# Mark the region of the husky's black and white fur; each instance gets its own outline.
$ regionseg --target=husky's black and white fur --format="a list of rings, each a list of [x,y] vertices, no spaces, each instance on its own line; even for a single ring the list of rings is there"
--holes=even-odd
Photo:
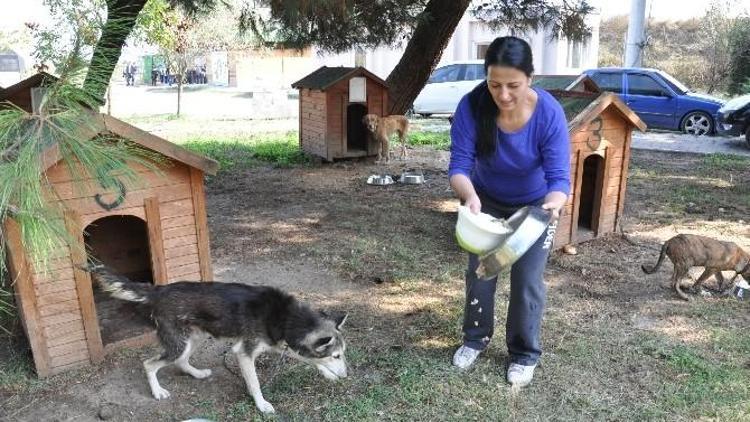
[[[211,375],[211,369],[197,369],[188,362],[196,347],[196,330],[201,330],[219,338],[232,338],[237,340],[232,349],[238,360],[242,375],[258,409],[265,413],[274,412],[274,408],[262,395],[255,367],[255,359],[264,351],[276,351],[315,366],[327,379],[334,380],[348,376],[344,354],[346,346],[341,331],[346,315],[330,316],[313,310],[290,295],[272,287],[252,286],[235,283],[205,282],[179,282],[161,286],[133,282],[108,270],[104,266],[88,264],[84,269],[92,274],[94,281],[114,298],[145,304],[157,329],[157,335],[164,350],[162,354],[144,361],[144,366],[153,396],[157,399],[169,398],[169,392],[160,386],[157,377],[158,370],[173,363],[184,372],[200,380]]]

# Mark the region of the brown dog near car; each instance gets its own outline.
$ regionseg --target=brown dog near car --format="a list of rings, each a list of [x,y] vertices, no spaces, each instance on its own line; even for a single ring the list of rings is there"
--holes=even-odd
[[[389,145],[389,139],[393,133],[398,133],[401,146],[401,158],[405,159],[407,154],[405,145],[409,127],[409,121],[404,115],[392,115],[383,117],[373,114],[368,114],[363,117],[363,123],[371,134],[373,135],[378,143],[378,162],[382,161],[384,156],[386,162],[390,162]]]
[[[662,247],[657,263],[652,268],[642,264],[642,269],[646,274],[651,274],[658,270],[666,254],[674,265],[674,272],[672,278],[672,287],[682,299],[689,300],[688,296],[683,293],[680,287],[680,281],[687,276],[690,268],[694,266],[704,266],[704,271],[695,282],[694,289],[699,288],[702,283],[712,275],[715,275],[720,289],[723,289],[724,279],[721,271],[736,271],[732,281],[740,274],[746,279],[750,279],[750,256],[736,244],[732,242],[722,241],[702,236],[689,234],[679,234],[666,241]]]

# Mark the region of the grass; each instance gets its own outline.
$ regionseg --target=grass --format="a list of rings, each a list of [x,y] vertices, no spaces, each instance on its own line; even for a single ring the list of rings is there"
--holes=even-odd
[[[10,335],[17,324],[17,313],[14,301],[14,297],[10,283],[9,277],[7,272],[3,271],[0,274],[0,336],[5,335]]]
[[[30,358],[30,353],[27,353],[28,347],[23,336],[18,329],[14,329],[15,335],[0,334],[0,397],[2,397],[4,391],[9,391],[22,392],[29,391],[38,385],[44,385],[43,381],[36,379],[34,373],[33,362]]]
[[[702,158],[700,168],[705,175],[715,175],[715,172],[736,171],[746,171],[750,165],[750,157],[730,154],[715,153],[706,155]]]
[[[279,167],[286,167],[309,163],[311,158],[300,150],[296,132],[290,132],[283,134],[272,134],[256,135],[245,138],[195,138],[187,139],[182,145],[190,150],[207,156],[219,162],[221,171],[225,172],[253,167],[263,163],[270,163]]]
[[[269,163],[279,167],[287,167],[295,165],[303,165],[311,162],[311,157],[300,150],[297,131],[281,134],[258,134],[247,137],[211,138],[204,137],[187,139],[181,144],[190,150],[212,158],[219,162],[221,171],[250,168],[265,163]],[[449,150],[450,140],[448,132],[416,132],[409,135],[409,144],[417,146],[428,146],[442,150]]]
[[[451,234],[455,215],[425,205],[446,198],[441,187],[431,194],[393,189],[351,189],[327,185],[309,190],[301,214],[308,216],[325,211],[309,239],[300,249],[313,256],[312,262],[327,270],[366,276],[390,275],[394,283],[357,285],[363,290],[339,291],[341,300],[313,290],[310,296],[351,311],[346,333],[350,377],[335,383],[326,382],[314,368],[286,361],[276,369],[277,356],[264,357],[259,372],[264,394],[280,413],[270,418],[259,414],[240,379],[218,385],[218,379],[185,381],[191,391],[201,391],[200,399],[187,403],[190,412],[223,421],[257,420],[326,421],[353,420],[485,420],[536,421],[707,420],[750,421],[750,356],[748,303],[728,298],[697,298],[690,302],[676,301],[668,287],[668,270],[645,278],[638,266],[647,257],[652,262],[656,251],[612,237],[580,244],[578,256],[555,255],[545,277],[549,287],[543,334],[544,354],[533,383],[519,393],[507,387],[504,370],[506,356],[504,330],[509,293],[507,274],[498,284],[495,339],[473,369],[461,373],[450,366],[451,354],[460,341],[465,255],[458,251]],[[711,186],[724,175],[700,176],[704,169],[731,168],[739,181],[748,176],[741,162],[729,157],[689,157],[683,161],[657,152],[650,160],[634,151],[634,164],[628,188],[628,199],[636,209],[646,211],[638,221],[657,230],[671,224],[677,231],[685,229],[688,217],[708,225],[705,216],[686,214],[679,203],[696,199],[699,205],[716,207],[737,196],[731,185]],[[31,378],[30,361],[17,360],[1,361],[0,390],[25,391],[17,386]],[[736,233],[746,228],[735,220],[744,216],[743,210],[728,209],[726,226]],[[141,420],[155,421],[154,407],[130,407]],[[271,213],[277,205],[257,201],[246,214]],[[266,162],[254,154],[247,163],[235,161],[230,170]],[[323,165],[312,170],[329,179],[337,168]],[[666,224],[657,221],[668,207],[674,207]],[[254,260],[253,251],[244,250],[233,257]],[[283,254],[268,258],[285,266],[288,262]],[[289,191],[267,190],[283,196],[297,190],[297,186],[288,186]],[[284,214],[274,221],[294,221]],[[212,356],[209,365],[218,366],[220,361]],[[248,217],[242,224],[259,222]],[[650,242],[636,236],[637,243]]]
[[[674,372],[676,382],[668,382],[665,386],[662,405],[678,413],[695,417],[707,417],[719,420],[748,420],[750,416],[750,407],[747,403],[747,398],[750,393],[750,385],[747,381],[750,377],[750,370],[724,361],[720,356],[708,354],[684,345],[678,345],[662,353],[662,357]]]
[[[647,195],[654,208],[661,208],[661,211],[668,211],[671,218],[681,218],[686,210],[691,210],[693,215],[708,214],[718,218],[725,217],[719,209],[736,208],[740,210],[750,208],[750,158],[728,154],[709,154],[688,159],[683,156],[675,157],[677,165],[672,168],[665,169],[665,165],[652,158],[637,157],[632,160],[628,183],[630,192],[634,187],[647,187],[663,193],[657,196]]]
[[[126,119],[128,123],[138,126],[140,124],[157,123],[161,123],[169,121],[182,120],[187,118],[184,116],[179,116],[170,112],[165,114],[141,115],[128,116]]]
[[[449,150],[450,144],[450,133],[446,130],[441,132],[413,132],[409,134],[408,144],[416,146],[429,146],[433,148],[446,151]]]

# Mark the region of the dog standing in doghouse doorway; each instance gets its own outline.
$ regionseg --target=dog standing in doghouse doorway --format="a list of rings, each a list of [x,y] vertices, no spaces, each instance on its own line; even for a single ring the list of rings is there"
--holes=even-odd
[[[363,117],[363,123],[378,143],[378,156],[377,161],[382,162],[384,156],[386,163],[390,161],[389,146],[389,142],[390,138],[394,133],[398,133],[401,146],[401,159],[406,159],[407,153],[405,143],[409,128],[409,121],[404,115],[392,115],[383,117],[373,114],[368,114]]]

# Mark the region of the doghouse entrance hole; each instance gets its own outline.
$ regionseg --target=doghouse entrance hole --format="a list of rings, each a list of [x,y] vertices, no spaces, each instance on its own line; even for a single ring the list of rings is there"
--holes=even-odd
[[[580,196],[578,220],[578,226],[579,238],[588,234],[593,235],[598,228],[598,221],[604,170],[604,159],[598,155],[591,155],[584,160]]]
[[[139,218],[131,216],[109,216],[95,221],[84,229],[85,244],[91,255],[116,273],[136,282],[153,284],[147,227],[145,222]],[[113,298],[94,285],[94,297],[102,340],[105,345],[138,336],[153,328],[146,311],[139,309],[142,305]]]
[[[362,104],[351,104],[347,106],[347,151],[357,150],[366,151],[367,149],[367,133],[366,128],[362,120],[367,113],[367,107]]]

